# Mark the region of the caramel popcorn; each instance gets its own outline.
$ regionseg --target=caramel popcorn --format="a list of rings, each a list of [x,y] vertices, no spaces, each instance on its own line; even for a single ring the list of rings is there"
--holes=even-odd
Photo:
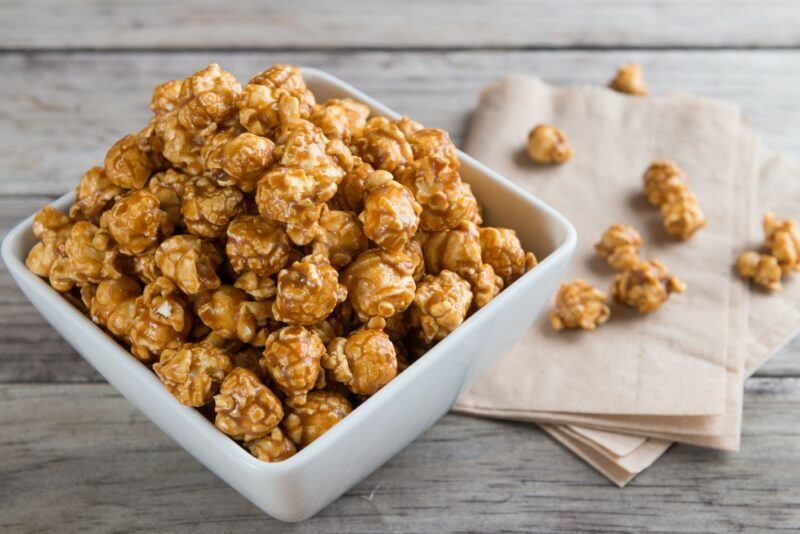
[[[344,395],[331,391],[321,390],[309,392],[306,403],[299,406],[292,406],[283,423],[286,433],[295,444],[305,447],[317,439],[351,412],[353,407]]]
[[[409,258],[411,258],[414,269],[412,275],[414,282],[419,282],[425,274],[426,270],[426,264],[422,248],[422,244],[427,237],[427,234],[419,230],[407,245],[404,252]]]
[[[417,287],[413,306],[411,310],[411,324],[422,329],[421,337],[427,343],[444,338],[464,321],[473,297],[469,283],[452,271],[444,270],[437,275],[427,275],[422,283]]]
[[[399,119],[392,122],[397,126],[406,138],[410,138],[411,136],[424,128],[424,126],[405,115]]]
[[[225,378],[218,393],[214,398],[216,416],[215,421],[215,426],[228,435],[235,439],[249,441],[264,437],[271,433],[277,426],[283,418],[284,413],[280,399],[266,386],[262,382],[254,372],[237,366]]]
[[[685,284],[675,277],[669,274],[665,266],[656,260],[646,262],[642,261],[630,269],[620,274],[616,275],[611,290],[612,297],[619,302],[635,308],[640,313],[649,313],[660,307],[673,292],[680,293],[686,289]]]
[[[659,206],[669,198],[683,194],[688,188],[685,174],[679,167],[670,161],[662,160],[655,160],[648,168],[643,176],[645,196],[650,203],[655,206]]]
[[[302,326],[288,326],[270,334],[266,341],[262,360],[262,364],[276,384],[295,404],[301,404],[306,401],[306,396],[311,389],[315,387],[321,371],[320,360],[327,350],[317,334]]]
[[[150,179],[147,185],[147,189],[158,198],[161,211],[166,213],[170,224],[174,227],[179,227],[183,224],[181,211],[182,201],[187,184],[191,181],[191,177],[187,174],[173,169],[168,170],[154,174]]]
[[[457,170],[460,165],[457,155],[456,149],[452,142],[448,133],[444,130],[433,128],[425,128],[417,131],[412,135],[408,137],[408,142],[411,147],[414,159],[420,159],[426,157],[436,157],[445,160],[453,169]]]
[[[295,445],[279,428],[275,428],[268,436],[248,442],[246,445],[251,454],[261,461],[268,462],[277,462],[282,461],[296,454],[297,450]]]
[[[96,323],[102,326],[106,326],[111,333],[120,338],[127,338],[129,332],[132,328],[135,310],[135,301],[143,293],[140,284],[131,277],[123,276],[115,279],[103,279],[94,289],[88,304],[90,317]]]
[[[365,199],[364,209],[359,216],[365,235],[383,249],[391,252],[403,250],[416,232],[419,224],[422,208],[408,189],[392,179],[391,178],[372,190]],[[385,171],[376,171],[375,174],[382,173],[390,174]]]
[[[614,224],[608,228],[601,238],[601,241],[595,244],[595,249],[600,256],[606,259],[612,269],[621,271],[632,268],[639,262],[638,251],[642,243],[642,239],[640,234],[637,229],[630,225]]]
[[[162,156],[173,165],[191,175],[199,175],[204,169],[204,163],[201,156],[201,148],[204,142],[204,138],[194,134],[185,128],[178,120],[178,114],[176,110],[159,116],[155,120],[154,131],[163,145]]]
[[[162,274],[155,260],[155,254],[159,247],[154,247],[145,251],[130,258],[131,262],[129,274],[133,274],[140,280],[145,283],[150,283],[162,275]]]
[[[231,222],[227,229],[228,238],[225,250],[232,267],[236,273],[252,272],[261,276],[269,276],[280,271],[288,261],[291,245],[285,232],[281,227],[260,216],[243,215]]]
[[[368,192],[366,185],[367,180],[374,171],[373,167],[367,163],[363,162],[360,158],[354,157],[352,169],[345,174],[338,187],[337,192],[331,202],[332,205],[341,210],[359,213],[363,210],[364,201]]]
[[[550,320],[552,328],[557,331],[564,329],[572,329],[579,328],[591,331],[608,320],[611,314],[610,309],[606,303],[607,296],[582,279],[577,279],[570,283],[563,283],[560,287],[556,299],[556,309],[551,313]]]
[[[367,249],[369,244],[357,217],[349,212],[331,209],[324,205],[319,220],[318,233],[312,248],[312,253],[327,257],[334,268],[340,269],[348,265],[359,254]]]
[[[644,78],[643,70],[640,64],[631,62],[624,65],[618,69],[615,78],[609,83],[609,87],[616,91],[628,94],[640,96],[644,96],[648,94],[648,90]]]
[[[99,283],[101,279],[109,277],[115,278],[121,275],[117,267],[117,249],[109,233],[86,221],[78,221],[71,227],[63,246],[63,250],[70,262],[74,275],[75,282],[81,285],[86,282]]]
[[[172,394],[184,405],[192,407],[200,407],[210,402],[222,383],[225,377],[232,369],[232,364],[229,356],[219,349],[208,343],[185,343],[175,350],[171,349],[164,350],[159,361],[153,365],[153,370]]]
[[[243,208],[243,193],[236,188],[219,186],[206,176],[201,176],[187,185],[182,204],[182,212],[187,230],[191,233],[200,237],[217,238],[221,237],[225,234],[228,224],[240,214]]]
[[[167,277],[161,277],[144,287],[143,295],[136,299],[133,326],[129,333],[132,345],[131,352],[140,360],[149,361],[153,355],[159,355],[166,349],[177,349],[186,339],[191,330],[193,319],[191,312],[182,295],[174,284]]]
[[[310,325],[325,319],[333,310],[337,304],[345,300],[348,292],[343,285],[339,284],[337,271],[332,267],[326,257],[319,255],[309,255],[280,272],[278,276],[277,295],[273,308],[274,317],[278,320],[293,325]]]
[[[694,194],[685,191],[678,195],[671,196],[661,204],[660,208],[663,224],[668,233],[683,240],[687,240],[698,230],[706,224],[706,216],[699,206],[696,198]]]
[[[393,172],[399,168],[413,161],[414,156],[409,144],[399,127],[388,119],[381,117],[375,117],[367,121],[361,136],[353,140],[354,153],[359,156],[362,160],[375,168]]]
[[[308,174],[302,169],[279,167],[265,174],[259,182],[256,194],[256,201],[259,212],[262,216],[286,225],[286,233],[293,242],[298,245],[305,245],[312,241],[317,233],[318,222],[321,215],[323,201],[320,196],[314,176]]]
[[[84,174],[75,191],[76,201],[70,208],[70,218],[77,220],[86,220],[97,223],[101,214],[116,200],[123,194],[125,190],[111,182],[106,176],[104,169],[99,167],[93,167]]]
[[[764,215],[763,225],[765,240],[765,246],[777,260],[784,274],[800,270],[800,224],[793,220],[789,219],[777,219],[773,213],[769,212]]]
[[[348,290],[349,301],[362,322],[366,323],[373,317],[388,318],[407,309],[414,299],[415,285],[412,275],[414,268],[413,260],[403,252],[393,253],[373,249],[360,254],[343,272],[341,280]]]
[[[159,85],[154,88],[151,99],[150,108],[155,115],[166,113],[173,111],[177,108],[183,82],[182,80],[170,80]]]
[[[159,199],[151,192],[139,189],[119,199],[101,218],[101,226],[107,229],[116,242],[121,252],[128,255],[140,254],[157,243],[162,236],[172,233],[172,227],[166,213],[161,210]]]
[[[515,231],[510,229],[489,227],[479,229],[483,261],[491,265],[497,275],[503,278],[505,285],[509,284],[531,269],[538,263],[532,252],[524,252]]]
[[[322,362],[323,367],[330,370],[335,381],[345,385],[352,392],[359,395],[371,395],[390,382],[397,375],[397,361],[394,346],[388,335],[381,330],[362,328],[352,333],[346,338],[338,337],[330,342],[328,354],[323,357]]]
[[[782,289],[781,279],[783,274],[783,271],[777,258],[769,254],[761,254],[757,252],[749,251],[741,254],[737,260],[737,268],[740,275],[745,278],[751,278],[758,284],[771,291],[778,291]]]
[[[255,191],[259,178],[267,171],[274,161],[275,144],[269,138],[255,135],[251,133],[242,133],[227,140],[227,131],[221,134],[224,138],[207,151],[204,146],[203,152],[207,168],[212,171],[211,175],[219,186],[235,186],[247,194]]]
[[[146,183],[153,171],[153,165],[147,154],[142,150],[137,136],[127,135],[115,143],[106,155],[104,166],[105,175],[111,183],[125,189],[141,189]]]
[[[541,164],[560,164],[565,162],[571,158],[573,154],[573,150],[565,133],[560,129],[555,126],[548,124],[539,124],[530,131],[528,136],[527,151],[530,158],[535,162]]]
[[[245,272],[234,281],[234,287],[244,291],[256,301],[262,301],[274,297],[277,292],[277,287],[273,279],[266,276],[260,275],[253,272]]]
[[[352,138],[360,135],[370,114],[368,107],[349,98],[342,99],[331,99],[315,107],[309,118],[328,138],[334,138],[342,140],[345,144],[349,144]]]
[[[315,102],[314,96],[308,89],[298,68],[290,65],[279,65],[273,66],[252,78],[244,88],[237,102],[239,110],[239,121],[248,131],[257,135],[271,135],[273,131],[290,117],[282,116],[280,109],[280,102],[291,99],[296,101],[296,111],[299,116],[291,118],[301,118],[308,117]]]
[[[154,259],[161,273],[170,279],[186,294],[195,295],[205,290],[218,288],[221,283],[216,271],[222,261],[222,257],[218,250],[211,243],[196,236],[188,235],[177,235],[164,240],[155,252]]]
[[[429,273],[437,274],[443,270],[449,270],[455,272],[467,280],[472,280],[483,266],[479,229],[475,224],[467,220],[463,220],[453,229],[440,232],[432,232],[427,235],[422,249],[424,256],[424,263]]]
[[[475,275],[471,279],[471,287],[473,295],[473,305],[479,309],[487,304],[502,291],[504,284],[503,279],[495,274],[494,270],[490,264],[482,264]]]
[[[230,286],[224,285],[214,290],[202,292],[194,303],[194,308],[197,315],[215,334],[225,339],[237,339],[245,343],[250,343],[256,338],[258,331],[266,325],[268,320],[273,319],[269,302],[250,301],[247,294],[243,290]]]
[[[332,316],[330,316],[326,319],[308,326],[309,330],[317,334],[322,342],[327,346],[334,338],[343,335],[344,327],[338,319]]]
[[[179,123],[191,132],[200,132],[213,125],[226,125],[234,119],[237,110],[235,104],[242,87],[232,74],[222,70],[218,64],[213,63],[189,77],[182,83],[179,95],[177,112]]]
[[[436,157],[425,157],[415,161],[401,173],[401,183],[411,190],[423,209],[420,218],[420,228],[425,231],[443,231],[453,228],[462,220],[472,220],[477,211],[477,204],[470,190],[462,181],[457,171],[449,165],[447,160]]]
[[[319,128],[309,121],[299,120],[288,125],[285,134],[278,138],[278,149],[280,153],[280,164],[285,167],[301,169],[314,178],[316,195],[320,202],[325,202],[331,199],[336,192],[337,185],[353,164],[352,155],[349,150],[341,141],[336,139],[328,140]]]

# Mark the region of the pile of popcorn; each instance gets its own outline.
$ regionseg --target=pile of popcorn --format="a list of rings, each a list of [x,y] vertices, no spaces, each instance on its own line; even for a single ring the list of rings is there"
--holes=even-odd
[[[201,409],[223,431],[263,461],[281,461],[315,440],[381,387],[537,263],[510,228],[483,227],[479,206],[468,184],[462,181],[455,147],[445,131],[424,127],[406,117],[396,120],[371,115],[367,106],[350,99],[332,99],[318,105],[296,66],[274,65],[242,85],[214,63],[182,81],[175,80],[156,86],[151,101],[152,119],[142,131],[122,138],[107,153],[103,167],[92,168],[82,177],[68,216],[48,205],[35,216],[33,230],[39,241],[28,254],[27,264],[152,369],[180,403]]]

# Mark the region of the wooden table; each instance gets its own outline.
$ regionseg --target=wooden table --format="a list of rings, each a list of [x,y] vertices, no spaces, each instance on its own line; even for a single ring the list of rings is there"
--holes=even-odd
[[[512,71],[534,73],[553,83],[605,83],[617,65],[629,60],[640,61],[655,92],[686,91],[737,101],[769,145],[800,157],[800,10],[792,1],[728,2],[721,0],[646,3],[633,0],[508,2],[327,2],[243,2],[233,6],[208,0],[193,3],[148,1],[114,5],[99,1],[10,0],[0,4],[0,226],[2,230],[73,186],[84,169],[101,162],[106,148],[124,133],[137,130],[145,123],[150,89],[159,81],[183,76],[214,60],[241,78],[277,61],[323,68],[425,123],[447,129],[460,144],[480,89],[487,83]],[[679,445],[622,491],[530,425],[449,416],[314,519],[293,528],[270,519],[181,450],[101,379],[46,323],[18,291],[3,268],[0,285],[0,531],[158,531],[296,530],[301,532],[606,530],[613,531],[724,531],[800,528],[800,344],[796,341],[778,354],[746,386],[742,451],[736,455]]]

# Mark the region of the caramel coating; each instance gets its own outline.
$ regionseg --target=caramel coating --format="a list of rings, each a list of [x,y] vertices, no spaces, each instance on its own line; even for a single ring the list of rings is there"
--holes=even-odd
[[[407,188],[395,181],[390,179],[373,189],[367,196],[364,203],[364,209],[359,216],[365,235],[383,249],[391,252],[403,250],[415,234],[419,225],[422,208],[413,195]],[[386,171],[376,171],[376,173],[386,173]]]
[[[349,98],[342,99],[331,99],[315,107],[310,115],[309,120],[322,130],[326,137],[338,139],[349,145],[352,138],[360,135],[370,114],[368,107]]]
[[[189,295],[195,295],[203,291],[218,288],[221,283],[216,271],[222,261],[222,256],[215,246],[199,237],[190,235],[177,235],[164,240],[156,250],[153,258],[161,273],[172,281],[185,293]]]
[[[451,140],[449,135],[446,131],[435,128],[427,128],[418,130],[414,134],[407,138],[415,160],[425,157],[436,157],[446,160],[453,169],[457,170],[460,165],[457,155],[457,151]]]
[[[42,208],[34,217],[32,225],[33,233],[40,241],[33,246],[26,259],[26,265],[31,271],[39,276],[46,277],[54,289],[61,292],[68,292],[74,287],[76,278],[70,259],[66,257],[65,246],[66,240],[70,232],[72,225],[69,218],[52,206],[48,205]]]
[[[426,264],[422,247],[422,243],[427,239],[427,236],[424,232],[418,231],[412,240],[407,245],[404,251],[405,254],[411,258],[414,268],[412,275],[414,282],[418,282],[422,279],[426,272]]]
[[[680,194],[671,196],[661,204],[660,209],[663,225],[668,233],[683,240],[688,240],[698,230],[706,224],[706,215],[699,206],[696,198],[694,194],[685,191]]]
[[[216,289],[201,293],[194,304],[194,309],[198,317],[217,335],[225,339],[237,339],[245,343],[250,343],[257,337],[259,330],[265,326],[272,316],[270,303],[250,301],[247,294],[242,290],[231,286],[223,285]]]
[[[275,144],[269,138],[247,133],[236,135],[228,140],[228,132],[222,132],[223,141],[212,144],[210,149],[202,151],[208,169],[212,171],[212,175],[216,183],[221,186],[235,186],[247,194],[255,191],[259,178],[265,173],[275,160]]]
[[[153,281],[162,275],[162,274],[155,260],[155,254],[159,247],[154,247],[132,257],[130,266],[129,273],[134,275],[145,284]]]
[[[317,234],[318,223],[324,202],[321,198],[314,176],[306,173],[303,169],[278,167],[264,175],[259,182],[256,195],[256,202],[260,214],[269,219],[285,224],[287,236],[297,245],[305,245],[312,241]]]
[[[308,90],[299,68],[289,65],[277,64],[252,78],[244,88],[237,102],[239,110],[239,121],[248,131],[257,135],[268,136],[284,122],[291,118],[303,118],[308,117],[315,102],[314,95]],[[295,100],[297,117],[287,117],[281,113],[280,104],[282,100]]]
[[[445,269],[455,272],[467,280],[472,280],[482,268],[483,265],[479,229],[472,221],[463,220],[453,229],[441,232],[431,232],[427,236],[422,247],[427,271],[432,274],[437,274]]]
[[[232,363],[230,357],[218,348],[208,343],[186,343],[175,349],[164,350],[159,361],[153,365],[153,370],[170,393],[186,406],[195,407],[203,406],[211,401],[228,373],[232,370]]]
[[[424,128],[424,126],[418,122],[412,119],[406,115],[405,115],[398,119],[393,121],[398,127],[406,138],[410,138],[411,136]]]
[[[473,298],[469,283],[452,271],[444,270],[437,275],[427,275],[417,288],[411,312],[411,324],[422,329],[421,338],[427,343],[444,338],[462,323],[466,316]]]
[[[243,211],[243,193],[236,188],[219,186],[206,176],[202,176],[187,184],[182,204],[182,212],[187,230],[191,233],[200,237],[217,238],[223,236],[229,223]]]
[[[46,205],[38,211],[33,220],[32,225],[32,230],[35,237],[42,241],[49,241],[61,238],[66,238],[70,230],[72,224],[69,218],[52,205]]]
[[[160,205],[160,209],[166,213],[169,221],[173,227],[178,227],[183,225],[181,209],[183,198],[187,184],[192,180],[191,176],[182,172],[172,169],[154,174],[150,179],[146,188],[158,198]]]
[[[751,278],[758,284],[770,291],[778,291],[782,289],[782,285],[781,280],[783,273],[782,269],[777,258],[769,254],[762,254],[752,251],[741,253],[737,260],[737,268],[740,275],[744,278]]]
[[[325,347],[318,335],[309,329],[302,326],[287,326],[270,334],[266,341],[262,360],[262,364],[269,374],[279,389],[289,397],[294,404],[301,404],[306,401],[306,396],[311,389],[315,387],[321,371],[320,361],[325,352]]]
[[[163,146],[162,153],[164,158],[176,167],[193,176],[199,175],[204,169],[204,163],[200,153],[204,142],[204,137],[194,134],[184,127],[178,120],[178,111],[173,111],[157,116],[155,120],[154,131]]]
[[[687,189],[687,181],[685,173],[675,164],[666,160],[655,160],[648,168],[643,176],[645,196],[650,203],[655,206],[659,206],[669,198],[683,194]]]
[[[397,360],[394,346],[388,335],[381,330],[366,328],[362,328],[350,334],[347,338],[337,337],[330,342],[328,353],[323,357],[322,362],[323,367],[330,370],[334,380],[348,387],[351,392],[360,395],[371,395],[390,382],[397,375]]]
[[[183,82],[182,80],[170,80],[155,87],[152,94],[150,106],[151,111],[156,115],[167,113],[173,111],[177,108]]]
[[[340,269],[351,263],[356,256],[367,249],[369,244],[357,217],[353,213],[332,209],[324,205],[319,219],[318,232],[312,248],[313,254],[318,254],[327,257],[334,268]]]
[[[515,280],[531,269],[538,263],[532,252],[524,252],[520,242],[514,230],[496,227],[485,227],[479,229],[482,258],[484,262],[490,264],[498,276],[502,277],[506,286],[510,284]]]
[[[412,258],[401,252],[391,253],[377,249],[371,249],[359,255],[346,269],[342,274],[341,281],[347,288],[349,296],[349,302],[362,322],[366,323],[374,317],[388,318],[403,311],[410,306],[413,300],[416,286],[413,279],[414,265]]]
[[[84,174],[75,191],[76,201],[70,208],[70,217],[75,220],[87,220],[97,223],[101,214],[115,201],[123,194],[125,190],[111,182],[107,177],[103,168],[99,167],[93,167]]]
[[[473,295],[473,305],[477,310],[487,304],[502,291],[504,284],[503,279],[495,274],[494,270],[490,264],[482,264],[478,271],[471,279],[471,287]]]
[[[560,164],[565,162],[571,158],[573,154],[573,149],[564,131],[554,125],[546,124],[539,124],[529,132],[527,146],[527,151],[530,158],[535,162],[541,164]]]
[[[273,279],[267,276],[260,275],[253,272],[245,272],[234,281],[234,287],[244,291],[256,301],[262,301],[274,297],[277,292],[277,287]]]
[[[227,229],[227,242],[225,250],[232,267],[236,273],[252,272],[261,276],[269,276],[278,272],[286,265],[291,249],[291,245],[285,231],[279,226],[260,216],[248,215],[243,215],[231,222]]]
[[[133,325],[136,299],[142,294],[142,288],[136,280],[126,275],[115,279],[104,279],[95,287],[88,304],[90,317],[95,323],[107,327],[110,332],[119,338],[126,339]]]
[[[309,393],[305,404],[298,406],[292,406],[287,414],[283,424],[287,435],[298,446],[305,447],[314,441],[349,414],[352,410],[352,405],[344,395],[333,391],[320,390]]]
[[[236,367],[225,377],[218,394],[214,396],[215,426],[226,434],[237,440],[250,441],[267,436],[274,430],[283,418],[283,408],[280,400],[268,387],[264,385],[255,373],[244,368]]]
[[[686,289],[685,284],[674,276],[669,274],[667,268],[657,260],[653,260],[646,262],[641,262],[632,268],[620,274],[616,275],[611,290],[612,297],[619,302],[633,307],[640,313],[649,313],[660,307],[673,292],[680,293]]]
[[[179,96],[177,114],[180,124],[191,132],[200,132],[212,125],[226,125],[234,119],[236,114],[236,101],[241,90],[241,86],[232,74],[221,69],[218,64],[212,63],[186,79],[182,84]]]
[[[294,325],[310,325],[323,320],[331,313],[337,304],[344,301],[347,295],[347,289],[339,283],[337,271],[332,267],[326,257],[319,255],[310,255],[294,263],[288,268],[281,271],[278,276],[277,295],[273,308],[273,314],[277,320]]]
[[[261,461],[268,462],[277,462],[282,461],[296,454],[297,450],[295,445],[279,428],[275,428],[268,436],[248,442],[246,445],[251,454]]]
[[[615,270],[621,271],[632,268],[639,262],[638,251],[642,243],[642,238],[637,229],[630,225],[614,224],[607,229],[600,241],[595,245],[595,249],[600,256],[606,259],[611,268]]]
[[[376,168],[393,172],[400,167],[410,163],[414,157],[411,147],[399,127],[388,119],[384,117],[375,117],[367,121],[361,136],[354,138],[352,144],[355,153],[365,162]]]
[[[609,84],[610,88],[616,91],[632,95],[643,96],[648,94],[648,89],[644,78],[644,74],[641,65],[631,62],[623,65],[618,69],[616,74]]]
[[[141,189],[145,184],[153,171],[153,165],[147,154],[141,148],[137,136],[127,135],[115,143],[106,155],[104,166],[105,175],[111,183],[125,189]]]
[[[341,210],[359,213],[363,210],[364,201],[368,192],[366,185],[367,180],[374,171],[373,167],[367,163],[363,162],[360,157],[354,157],[352,169],[345,174],[338,187],[337,192],[331,202],[334,207]]]
[[[336,192],[337,185],[342,179],[346,171],[350,169],[353,163],[352,155],[347,147],[338,139],[328,140],[319,128],[309,121],[303,120],[298,120],[287,125],[285,133],[278,139],[278,149],[281,154],[280,164],[285,167],[301,169],[314,178],[316,193],[320,202],[325,202],[331,199]]]
[[[777,260],[784,274],[800,270],[800,224],[796,221],[789,219],[778,219],[772,212],[766,212],[763,220],[764,240],[765,246]]]
[[[477,203],[469,188],[462,182],[458,172],[449,165],[447,160],[436,157],[425,157],[415,161],[400,173],[400,180],[402,184],[411,190],[423,209],[420,218],[420,228],[425,231],[443,231],[453,228],[462,220],[472,220],[477,212]]]
[[[590,331],[594,330],[609,319],[611,312],[606,302],[607,297],[605,293],[601,292],[583,279],[577,279],[572,282],[561,284],[556,299],[556,309],[549,315],[552,328],[557,331],[564,329],[574,329],[579,328]]]
[[[136,298],[133,325],[129,333],[132,346],[131,351],[139,360],[148,361],[155,355],[159,355],[166,349],[177,349],[187,338],[192,327],[193,317],[189,307],[177,287],[167,277],[161,277],[146,285],[142,296]]]
[[[104,278],[116,278],[121,275],[116,264],[118,251],[109,233],[87,221],[77,221],[70,229],[63,246],[63,251],[69,260],[75,282],[81,285],[86,282],[98,283]]]
[[[152,193],[146,190],[139,190],[131,193],[119,199],[110,210],[106,211],[101,218],[101,226],[107,229],[118,245],[121,252],[128,255],[134,255],[139,254],[155,245],[162,236],[172,233],[172,227],[166,213],[160,209],[159,199]]]

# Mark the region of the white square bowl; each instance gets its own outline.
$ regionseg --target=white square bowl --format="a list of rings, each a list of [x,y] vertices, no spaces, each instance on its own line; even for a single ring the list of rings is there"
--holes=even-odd
[[[279,463],[265,463],[256,459],[221,432],[194,409],[183,406],[164,388],[156,376],[45,282],[26,268],[24,261],[35,240],[31,229],[32,215],[12,229],[2,243],[2,257],[17,285],[50,323],[115,388],[193,456],[269,515],[284,521],[299,521],[314,515],[409,444],[448,411],[461,391],[519,340],[555,290],[575,247],[576,235],[573,226],[555,210],[460,151],[461,175],[471,185],[484,210],[486,223],[516,229],[526,250],[534,250],[541,263],[508,287],[489,304],[466,320],[461,326],[315,442],[291,458]],[[335,97],[352,97],[370,106],[374,112],[394,118],[399,115],[342,81],[322,71],[308,68],[303,70],[307,83],[320,101]],[[75,197],[69,192],[53,204],[65,212]]]

